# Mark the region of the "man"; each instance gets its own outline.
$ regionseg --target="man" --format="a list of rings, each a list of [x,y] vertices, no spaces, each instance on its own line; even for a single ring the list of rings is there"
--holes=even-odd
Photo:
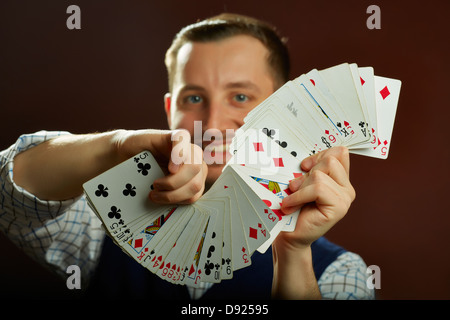
[[[2,166],[1,179],[4,184],[1,229],[25,251],[62,274],[69,264],[80,265],[85,280],[92,278],[92,290],[105,288],[107,282],[119,282],[116,276],[107,280],[103,279],[106,272],[127,258],[123,253],[108,261],[116,249],[105,239],[99,221],[86,205],[82,192],[82,183],[145,149],[149,149],[169,174],[154,182],[154,189],[149,196],[156,203],[193,203],[219,177],[224,162],[207,165],[192,158],[202,154],[199,146],[190,143],[191,154],[184,154],[181,166],[174,163],[169,155],[176,143],[190,144],[175,137],[180,132],[147,130],[133,131],[118,130],[99,134],[77,135],[41,132],[31,136],[22,136],[15,145],[2,153],[1,162]],[[186,129],[194,137],[194,121],[201,121],[203,131],[214,129],[223,132],[240,127],[246,114],[288,80],[289,62],[286,48],[271,26],[247,17],[225,14],[184,28],[176,37],[166,57],[169,79],[169,92],[165,97],[165,108],[170,129]],[[287,215],[302,207],[295,231],[291,233],[281,233],[273,243],[271,253],[255,257],[250,269],[236,272],[235,279],[226,281],[200,293],[224,298],[228,294],[237,294],[247,274],[263,271],[261,278],[267,278],[266,267],[270,268],[270,278],[263,291],[268,287],[273,297],[284,299],[316,299],[322,296],[333,298],[371,298],[373,293],[365,287],[365,264],[359,257],[326,241],[322,236],[346,214],[355,196],[355,192],[349,180],[349,156],[346,148],[333,148],[303,160],[302,168],[308,174],[290,182],[292,194],[283,200],[282,209]],[[138,280],[144,287],[160,294],[167,285],[157,281],[154,276],[144,281],[143,276]],[[228,140],[210,144],[216,154],[226,158]],[[355,279],[349,293],[340,285],[332,284],[343,279]],[[145,269],[128,269],[129,261],[116,274],[137,274]],[[184,296],[170,285],[167,289],[168,297]],[[248,298],[257,297],[258,285],[254,282],[255,290],[246,294]],[[125,285],[133,282],[132,277],[124,280]],[[198,293],[191,291],[191,297],[198,297]],[[209,142],[202,145],[204,149]]]

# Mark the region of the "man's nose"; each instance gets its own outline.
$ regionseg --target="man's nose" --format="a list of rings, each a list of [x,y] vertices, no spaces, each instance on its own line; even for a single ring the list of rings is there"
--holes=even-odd
[[[225,114],[224,113],[225,107],[224,109],[220,101],[212,101],[208,107],[207,112],[204,119],[204,129],[219,129],[219,130],[223,129],[222,126],[227,115]]]

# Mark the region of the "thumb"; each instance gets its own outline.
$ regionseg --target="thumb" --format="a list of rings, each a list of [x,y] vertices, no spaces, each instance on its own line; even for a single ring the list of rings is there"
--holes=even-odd
[[[183,164],[190,164],[197,163],[199,160],[201,165],[202,161],[202,153],[200,148],[196,146],[191,144],[191,138],[190,133],[186,130],[174,130],[171,135],[172,147],[171,155],[169,160],[168,169],[170,173],[176,173]]]

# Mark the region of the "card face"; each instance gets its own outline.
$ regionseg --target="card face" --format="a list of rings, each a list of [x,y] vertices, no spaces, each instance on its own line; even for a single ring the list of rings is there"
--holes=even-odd
[[[204,272],[200,276],[200,281],[213,283],[217,283],[221,281],[222,255],[224,224],[224,216],[223,212],[225,208],[225,204],[221,201],[205,200],[199,203],[198,205],[208,211],[210,218],[204,244],[199,263],[203,268]]]
[[[352,153],[384,159],[386,159],[388,156],[392,135],[401,86],[401,80],[391,79],[385,77],[375,76],[375,93],[378,128],[378,134],[374,132],[374,142],[371,148],[352,150]]]
[[[373,144],[375,139],[374,140],[373,136],[378,130],[377,122],[376,101],[375,97],[374,70],[372,67],[359,67],[358,69],[360,77],[361,86],[363,91],[365,102],[366,102],[369,116],[369,120],[368,127],[372,136],[371,139],[371,144]]]
[[[301,161],[296,157],[294,157],[283,148],[279,146],[277,142],[270,138],[260,132],[253,135],[254,131],[248,131],[242,137],[242,143],[239,149],[234,154],[229,161],[226,166],[231,165],[243,165],[260,170],[261,174],[280,176],[286,177],[292,179],[297,177],[303,173],[300,167]]]
[[[134,257],[136,261],[140,263],[146,260],[146,258],[150,252],[150,243],[153,238],[156,234],[177,209],[176,207],[168,210],[159,217],[153,221],[144,225],[137,229],[138,231],[136,232],[122,243],[123,250],[127,252],[130,256]]]
[[[325,81],[322,77],[320,73],[317,69],[314,69],[307,73],[308,77],[314,86],[316,88],[326,101],[325,104],[335,112],[337,119],[335,123],[341,133],[343,138],[346,142],[345,145],[349,145],[354,138],[358,132],[354,130],[352,126],[349,122],[350,120],[349,116],[344,108],[342,108],[336,98],[330,90]]]
[[[311,154],[312,147],[313,143],[300,132],[297,128],[297,124],[289,120],[288,121],[281,118],[274,104],[269,104],[266,110],[258,114],[255,114],[254,117],[248,117],[248,120],[237,132],[230,147],[230,152],[233,154],[240,146],[242,142],[242,137],[251,132],[256,135],[263,134],[274,140],[277,144],[293,156],[300,159],[307,155]],[[282,104],[279,100],[277,103]]]
[[[187,260],[187,264],[184,269],[183,282],[187,285],[193,287],[198,287],[201,283],[201,275],[203,271],[203,268],[200,264],[200,257],[202,252],[209,221],[209,216],[202,211],[198,207],[197,209],[201,212],[203,217],[208,219],[202,219],[201,222],[200,229],[196,229],[194,236],[193,242],[193,246],[190,248],[189,253]]]
[[[218,193],[214,195],[213,200],[209,200],[207,196],[202,198],[201,203],[208,202],[214,207],[218,207],[219,211],[223,214],[223,225],[216,224],[216,229],[222,229],[221,260],[219,262],[219,257],[215,258],[216,264],[218,262],[221,266],[220,279],[231,279],[233,274],[232,263],[232,254],[231,231],[231,224],[230,205],[231,197],[225,195],[231,191],[231,189],[224,189],[228,191]],[[219,251],[215,249],[218,245],[220,248],[220,244],[217,244],[213,249],[208,249],[214,253],[214,255],[218,255]],[[211,196],[212,193],[208,194]]]
[[[281,210],[281,205],[282,199],[290,194],[289,185],[289,181],[284,177],[263,176],[259,175],[257,171],[249,167],[233,166],[234,170],[254,193],[253,198],[249,198],[250,202],[255,205],[255,209],[259,203],[257,211],[262,219],[269,225],[270,234],[279,224],[283,225],[282,230],[291,232],[294,231],[298,216],[300,210],[289,215],[284,215]],[[264,204],[264,206],[257,200],[260,199]]]
[[[345,63],[340,65],[319,71],[322,77],[329,89],[336,99],[340,106],[340,107],[344,109],[349,117],[348,123],[350,123],[351,127],[355,129],[355,134],[354,143],[367,142],[370,138],[367,134],[367,130],[365,130],[367,121],[362,108],[357,91],[354,85],[354,79],[350,67],[347,63]]]
[[[161,207],[151,202],[148,196],[154,180],[164,176],[164,175],[158,164],[149,151],[144,151],[113,168],[103,173],[82,185],[84,189],[88,199],[92,204],[105,223],[105,226],[108,232],[115,231],[119,228],[124,228],[136,220],[144,215],[150,215]],[[154,214],[151,218],[158,218]]]

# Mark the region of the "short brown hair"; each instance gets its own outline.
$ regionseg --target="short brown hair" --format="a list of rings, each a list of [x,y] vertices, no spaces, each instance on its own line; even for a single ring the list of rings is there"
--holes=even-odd
[[[212,17],[184,27],[175,37],[170,47],[166,53],[165,62],[168,74],[169,92],[172,92],[172,87],[176,66],[177,55],[179,50],[185,43],[192,42],[208,42],[221,40],[232,36],[241,35],[248,35],[260,40],[269,51],[268,62],[272,72],[275,85],[279,87],[289,79],[290,65],[288,50],[286,44],[286,39],[279,36],[277,30],[272,25],[254,18],[238,14],[224,13],[217,16]]]

